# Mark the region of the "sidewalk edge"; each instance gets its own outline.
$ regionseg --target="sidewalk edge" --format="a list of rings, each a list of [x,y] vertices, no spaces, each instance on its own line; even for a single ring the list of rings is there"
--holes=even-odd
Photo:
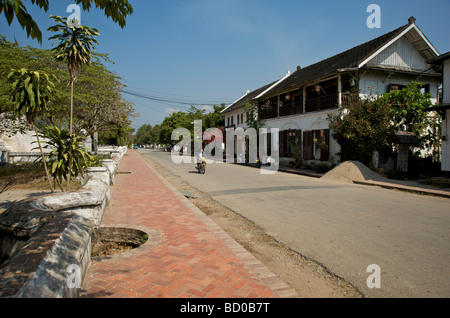
[[[182,201],[218,238],[222,240],[227,247],[258,277],[281,298],[300,298],[293,288],[289,286],[265,266],[250,253],[207,216],[171,184],[157,171],[150,165],[149,161],[151,160],[138,153],[140,157],[158,178],[172,191],[174,195]]]

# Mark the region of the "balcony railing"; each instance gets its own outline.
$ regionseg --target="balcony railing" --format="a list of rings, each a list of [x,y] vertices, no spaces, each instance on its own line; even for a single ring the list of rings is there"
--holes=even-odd
[[[262,120],[267,119],[273,118],[277,118],[278,116],[278,109],[276,107],[272,107],[268,109],[262,109],[261,111],[261,115],[260,115]]]
[[[345,107],[349,105],[351,103],[359,99],[359,94],[349,93],[342,93],[342,106]]]
[[[278,112],[278,107],[265,108],[261,109],[260,115],[262,120],[287,116],[299,114],[303,114],[303,100],[299,100],[292,103],[288,103],[283,105],[279,107],[279,115]],[[333,94],[330,94],[311,99],[307,99],[305,103],[305,113],[325,110],[339,107],[339,96],[338,92]],[[341,93],[342,105],[344,107],[353,100],[359,96],[357,94]]]
[[[332,108],[338,107],[339,103],[338,99],[339,95],[338,93],[334,94],[331,94],[311,99],[306,99],[305,111],[308,112],[320,111]]]
[[[281,106],[280,107],[280,116],[287,116],[297,114],[302,114],[303,112],[303,101],[301,100],[297,101],[293,102],[295,103],[287,103]]]

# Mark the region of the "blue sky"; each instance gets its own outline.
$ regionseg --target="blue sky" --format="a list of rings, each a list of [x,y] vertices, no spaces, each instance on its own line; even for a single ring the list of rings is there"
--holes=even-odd
[[[100,33],[98,52],[108,53],[115,64],[107,64],[108,69],[117,73],[130,91],[163,100],[159,102],[124,94],[124,98],[133,102],[140,117],[133,119],[132,127],[136,129],[145,124],[158,124],[172,111],[187,110],[192,103],[200,108],[208,105],[233,102],[249,90],[253,90],[284,76],[288,70],[295,71],[297,65],[304,67],[363,43],[406,24],[409,17],[414,15],[417,25],[441,54],[450,51],[450,0],[410,1],[345,0],[166,0],[130,0],[135,13],[127,19],[127,26],[122,29],[97,10],[81,13],[82,24],[99,29]],[[45,30],[53,23],[49,19],[50,14],[68,17],[67,6],[73,2],[69,0],[50,0],[50,10],[46,13],[34,7],[29,1],[25,0],[29,10],[43,32],[43,42],[41,46],[36,40],[27,39],[26,34],[16,21],[9,28],[3,15],[0,16],[0,33],[10,41],[17,40],[22,47],[27,45],[48,49],[52,47],[52,43],[47,39],[52,35]],[[367,6],[373,3],[381,7],[381,28],[367,28],[366,21],[370,14],[366,12]]]

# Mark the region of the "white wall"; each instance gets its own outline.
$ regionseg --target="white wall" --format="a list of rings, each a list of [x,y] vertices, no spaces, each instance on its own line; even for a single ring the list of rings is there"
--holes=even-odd
[[[225,127],[229,126],[228,125],[228,117],[229,118],[230,124],[231,127],[232,123],[235,125],[236,128],[241,127],[245,128],[246,127],[246,123],[245,125],[247,118],[246,119],[246,114],[244,111],[244,107],[233,110],[232,112],[226,113],[225,118]],[[243,121],[242,123],[240,117],[242,113],[243,114]],[[238,122],[238,115],[239,117],[239,125]],[[231,118],[233,118],[233,123],[231,120]],[[211,128],[213,127],[209,127],[207,128]]]
[[[394,84],[405,85],[409,85],[412,81],[416,81],[421,83],[430,85],[430,93],[432,97],[431,101],[434,105],[437,101],[438,93],[438,81],[434,79],[422,77],[403,75],[398,74],[394,74],[388,78],[388,73],[382,72],[367,72],[360,78],[359,87],[361,94],[368,94],[381,95],[388,92],[388,88],[390,83]]]
[[[331,113],[337,113],[338,109],[334,111],[324,112],[305,113],[307,114],[290,116],[278,118],[271,119],[263,121],[264,125],[264,128],[277,128],[281,131],[292,129],[306,131],[329,129],[328,114]],[[339,156],[336,154],[341,150],[339,145],[330,135],[329,147],[330,159],[337,163],[339,162]]]
[[[443,70],[444,77],[443,82],[443,95],[444,93],[443,100],[443,104],[450,104],[450,59],[446,59],[448,60],[444,61]]]
[[[429,67],[425,60],[406,38],[402,37],[381,52],[366,64],[373,66],[395,67],[407,70],[412,70],[425,71]]]

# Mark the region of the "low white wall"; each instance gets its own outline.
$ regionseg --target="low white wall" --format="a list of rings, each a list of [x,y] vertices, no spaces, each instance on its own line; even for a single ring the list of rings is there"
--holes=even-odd
[[[123,156],[126,152],[127,148],[122,148],[115,156],[102,167],[87,169],[82,188],[78,191],[53,194],[30,200],[18,207],[22,213],[18,220],[14,215],[9,219],[5,219],[5,212],[0,215],[0,229],[6,229],[14,235],[31,236],[23,248],[11,256],[2,266],[0,270],[0,297],[17,298],[70,298],[79,297],[83,280],[90,264],[91,246],[91,237],[94,226],[100,226],[106,206],[110,203],[111,193],[111,183]],[[45,257],[37,264],[33,272],[26,275],[11,275],[18,263],[30,262],[38,251],[26,249],[38,245],[41,240],[60,234],[52,246],[48,247]],[[68,222],[61,233],[55,233],[53,223],[57,224],[58,220],[61,223]],[[74,275],[79,275],[79,286],[72,286]],[[80,271],[68,272],[69,266],[74,266]]]

